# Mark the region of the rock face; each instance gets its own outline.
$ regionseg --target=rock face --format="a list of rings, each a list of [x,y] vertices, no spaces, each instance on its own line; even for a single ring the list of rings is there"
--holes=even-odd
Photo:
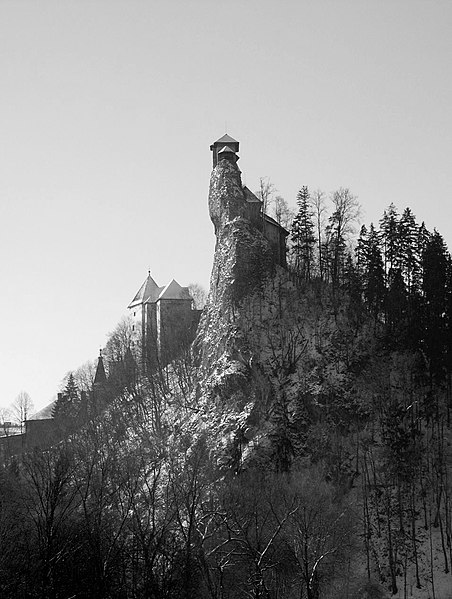
[[[246,196],[242,185],[240,171],[236,163],[222,159],[214,168],[211,175],[209,197],[209,206],[210,216],[215,228],[216,244],[208,301],[202,317],[195,346],[204,380],[221,373],[223,380],[228,372],[228,388],[233,379],[239,378],[237,389],[243,392],[246,382],[243,376],[243,353],[246,349],[246,340],[239,324],[239,308],[249,296],[261,286],[266,278],[275,271],[275,260],[271,246],[255,222],[250,221]],[[214,381],[210,380],[210,388]]]
[[[209,196],[209,210],[217,238],[210,287],[210,303],[221,304],[223,310],[236,305],[252,290],[261,284],[262,280],[274,267],[273,254],[269,243],[258,228],[248,218],[248,205],[241,181],[240,171],[237,165],[223,159],[214,169],[211,176]]]

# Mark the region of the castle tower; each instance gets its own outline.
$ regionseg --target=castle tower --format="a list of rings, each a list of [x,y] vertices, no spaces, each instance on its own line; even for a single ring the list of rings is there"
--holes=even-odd
[[[176,356],[182,346],[187,346],[193,333],[191,329],[193,318],[192,302],[193,301],[188,288],[180,286],[174,279],[162,290],[156,303],[157,333],[157,344],[160,360],[162,364],[167,363]]]
[[[210,146],[210,150],[212,151],[213,163],[213,167],[215,167],[221,158],[225,158],[236,163],[239,158],[236,154],[239,150],[239,142],[237,141],[227,134],[225,134]]]
[[[103,385],[106,383],[107,379],[104,365],[103,361],[102,350],[100,350],[95,376],[93,384],[98,386]]]
[[[100,412],[106,393],[106,388],[107,378],[103,361],[102,350],[100,350],[98,360],[97,366],[92,388],[91,397],[91,408],[90,406],[91,415],[96,415]],[[86,407],[86,414],[88,414],[88,407]],[[84,398],[85,402],[87,398]]]
[[[174,279],[164,287],[159,287],[149,273],[148,276],[128,307],[132,316],[135,347],[141,351],[141,365],[144,370],[153,370],[159,365],[165,365],[179,353],[182,348],[191,342],[200,316],[199,311],[193,309],[192,304],[193,300],[187,287],[181,287]]]
[[[254,227],[260,230],[269,243],[272,249],[274,262],[285,268],[287,267],[286,256],[286,239],[289,233],[282,225],[269,215],[263,212],[263,202],[245,186],[241,182],[240,176],[238,182],[242,188],[243,194],[242,198],[237,197],[234,203],[235,208],[239,210],[240,214],[252,223]],[[224,135],[209,147],[213,154],[213,165],[214,169],[220,161],[225,160],[236,166],[238,158],[237,153],[239,149],[239,142],[235,140],[227,134]],[[218,205],[214,202],[209,201],[209,205],[214,208],[211,218],[214,223],[216,234],[218,224],[217,220],[218,212]],[[240,174],[238,167],[231,169],[225,165],[224,171],[233,178]],[[214,170],[211,177],[216,176]],[[228,203],[229,207],[233,204]]]
[[[148,276],[132,300],[128,307],[133,320],[133,324],[134,340],[136,348],[141,352],[141,359],[142,367],[145,367],[146,363],[154,362],[156,358],[155,351],[155,341],[157,337],[156,318],[156,302],[163,288],[158,286],[148,271]]]

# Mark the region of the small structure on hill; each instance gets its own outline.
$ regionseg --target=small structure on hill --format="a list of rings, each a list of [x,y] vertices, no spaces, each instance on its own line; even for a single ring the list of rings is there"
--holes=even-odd
[[[213,161],[213,167],[215,167],[221,159],[225,158],[235,163],[237,162],[239,158],[237,154],[239,150],[239,142],[237,141],[227,134],[225,134],[219,139],[210,146],[210,150],[212,151]]]

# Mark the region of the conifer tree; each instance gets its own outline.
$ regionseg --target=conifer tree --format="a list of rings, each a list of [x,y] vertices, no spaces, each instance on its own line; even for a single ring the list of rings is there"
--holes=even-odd
[[[424,222],[423,221],[418,228],[417,243],[417,254],[419,258],[419,262],[422,266],[423,255],[427,246],[431,239],[431,234],[426,227]]]
[[[386,320],[388,327],[388,333],[393,336],[392,341],[399,341],[400,336],[406,326],[407,304],[407,297],[405,284],[400,269],[392,268],[389,277],[389,285],[386,300]]]
[[[377,317],[383,305],[385,294],[384,273],[384,269],[379,237],[378,233],[375,229],[373,224],[371,224],[368,238],[366,258],[366,270],[364,284],[364,290],[366,302],[373,313],[375,317]]]
[[[447,271],[445,295],[445,318],[446,340],[446,358],[447,382],[448,404],[448,411],[452,406],[452,259],[450,254],[448,252],[447,261]]]
[[[380,221],[380,229],[382,241],[383,254],[386,283],[388,284],[391,270],[398,268],[400,265],[400,256],[398,239],[399,231],[398,222],[399,224],[399,216],[393,203],[391,203],[387,210],[384,211],[382,219]]]
[[[364,224],[362,227],[355,252],[357,263],[358,271],[360,275],[363,289],[364,298],[369,308],[376,318],[382,309],[386,290],[383,261],[382,256],[380,235],[372,223],[368,232]]]
[[[419,257],[417,254],[418,228],[414,215],[408,206],[404,211],[398,225],[398,236],[399,258],[401,270],[407,289],[409,295],[416,293],[416,282],[418,282],[419,264]]]
[[[446,343],[446,317],[447,295],[448,272],[449,258],[446,245],[441,235],[435,229],[426,245],[422,258],[424,313],[424,339],[426,351],[429,358],[430,370],[431,375],[441,378],[443,372]]]
[[[357,268],[360,274],[364,275],[366,271],[366,267],[368,250],[368,233],[366,225],[362,225],[358,239],[357,244],[355,251],[356,260],[357,264]]]
[[[292,252],[294,259],[294,266],[297,273],[305,280],[310,280],[312,271],[313,253],[313,248],[316,241],[314,234],[313,214],[310,205],[310,198],[307,186],[303,186],[297,195],[297,199],[298,211],[293,221],[291,230]]]
[[[64,390],[59,394],[51,415],[67,428],[70,428],[75,422],[79,414],[80,408],[80,400],[79,393],[73,374],[70,373]]]

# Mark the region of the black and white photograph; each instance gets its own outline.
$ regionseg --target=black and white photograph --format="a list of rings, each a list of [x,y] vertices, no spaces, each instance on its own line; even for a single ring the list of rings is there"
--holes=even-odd
[[[452,599],[452,254],[452,0],[0,0],[0,599]]]

